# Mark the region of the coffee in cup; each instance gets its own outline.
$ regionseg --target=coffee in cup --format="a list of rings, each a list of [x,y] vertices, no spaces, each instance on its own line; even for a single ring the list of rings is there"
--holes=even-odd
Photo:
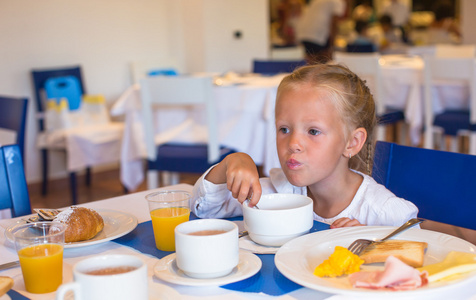
[[[201,219],[183,223],[177,226],[175,230],[176,261],[177,267],[183,271],[187,276],[195,278],[216,278],[228,275],[238,265],[239,259],[238,228],[236,224],[230,221],[217,219]]]

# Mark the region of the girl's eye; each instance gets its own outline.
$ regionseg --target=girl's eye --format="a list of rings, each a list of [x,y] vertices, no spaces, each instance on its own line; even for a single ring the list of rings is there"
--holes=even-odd
[[[319,135],[321,132],[320,131],[315,129],[311,129],[310,131],[309,129],[309,134],[314,135]]]
[[[289,133],[289,129],[287,128],[280,128],[279,130],[280,132],[285,134],[288,133]]]

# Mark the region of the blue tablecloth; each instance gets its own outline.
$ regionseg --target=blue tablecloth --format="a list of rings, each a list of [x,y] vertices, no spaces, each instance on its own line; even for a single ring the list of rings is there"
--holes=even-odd
[[[222,286],[222,288],[246,292],[253,292],[257,293],[262,292],[269,295],[278,296],[286,294],[302,287],[283,276],[275,266],[273,254],[258,255],[262,262],[262,268],[257,274],[247,279],[234,283]],[[128,246],[140,251],[154,256],[158,258],[162,258],[174,252],[161,251],[156,248],[151,221],[140,224],[130,233],[113,241],[123,245]],[[313,226],[310,232],[314,232],[322,230],[329,229],[329,225],[315,221]],[[230,221],[242,220],[242,217],[229,219]],[[195,220],[195,217],[190,218]]]
[[[7,292],[7,295],[13,300],[26,300],[30,299],[13,290],[11,290]]]

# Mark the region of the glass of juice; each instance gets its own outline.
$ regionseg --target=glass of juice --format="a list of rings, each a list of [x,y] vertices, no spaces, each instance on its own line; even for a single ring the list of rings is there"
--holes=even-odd
[[[162,191],[156,192],[146,195],[146,199],[148,202],[153,228],[156,246],[159,250],[166,251],[175,251],[175,240],[174,231],[176,226],[189,220],[190,213],[189,202],[191,196],[188,192],[175,190],[170,191]]]
[[[15,241],[15,245],[19,259],[26,289],[28,292],[37,294],[54,292],[62,284],[63,272],[63,258],[64,236],[67,225],[57,222],[33,222],[18,226],[12,233]]]

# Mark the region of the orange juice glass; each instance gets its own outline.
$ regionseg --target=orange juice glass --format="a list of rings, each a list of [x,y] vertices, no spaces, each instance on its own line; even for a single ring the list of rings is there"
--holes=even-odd
[[[13,232],[16,247],[21,267],[26,289],[28,292],[37,294],[54,292],[62,283],[63,255],[65,224],[54,222],[35,222],[19,226]]]
[[[190,213],[189,202],[191,196],[188,192],[182,191],[162,191],[146,195],[146,199],[148,203],[151,216],[156,246],[159,250],[166,251],[175,251],[175,234],[174,236],[175,227],[180,224],[189,220]]]

